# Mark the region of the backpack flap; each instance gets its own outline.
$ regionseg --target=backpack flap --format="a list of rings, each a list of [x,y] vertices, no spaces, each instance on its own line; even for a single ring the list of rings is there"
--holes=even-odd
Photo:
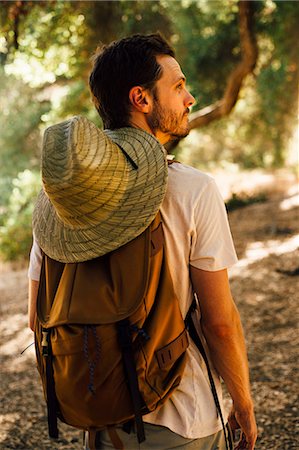
[[[113,323],[126,318],[135,312],[146,293],[150,274],[150,256],[160,257],[156,254],[162,249],[164,241],[160,213],[158,214],[151,225],[140,235],[125,245],[103,256],[85,262],[64,264],[54,260],[45,255],[43,257],[42,271],[37,304],[37,314],[42,325],[47,328],[59,325],[80,323],[85,324],[98,324]]]
[[[132,241],[112,252],[101,257],[81,263],[73,263],[65,264],[55,261],[44,254],[42,281],[39,292],[38,310],[38,317],[42,325],[47,328],[64,324],[98,324],[113,323],[123,319],[134,313],[146,293],[148,283],[151,247],[149,227],[139,236]],[[155,239],[156,247],[159,243],[159,239]]]

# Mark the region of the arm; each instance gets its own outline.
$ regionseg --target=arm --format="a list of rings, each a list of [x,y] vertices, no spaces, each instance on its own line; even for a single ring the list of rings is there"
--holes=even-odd
[[[35,328],[36,316],[36,306],[38,290],[39,285],[39,281],[29,279],[28,300],[28,326],[30,327],[33,332]]]
[[[243,332],[238,311],[231,295],[228,278],[226,269],[214,272],[205,271],[190,266],[190,270],[193,287],[200,301],[201,317],[201,321],[203,332],[210,350],[212,361],[219,374],[223,379],[233,400],[234,415],[244,434],[249,445],[247,448],[253,450],[257,436],[257,431],[253,409],[253,402],[251,397],[247,356]]]
[[[35,328],[36,316],[36,307],[40,275],[42,263],[42,252],[33,235],[33,243],[32,248],[30,254],[30,258],[28,274],[29,278],[28,297],[28,325],[33,332]]]

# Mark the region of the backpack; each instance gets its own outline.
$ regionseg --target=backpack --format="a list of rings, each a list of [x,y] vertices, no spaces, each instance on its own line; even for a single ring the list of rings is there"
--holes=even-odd
[[[89,431],[89,436],[96,436],[96,431],[135,420],[139,443],[145,440],[142,416],[156,409],[166,401],[180,383],[186,362],[186,350],[189,344],[186,328],[174,290],[167,262],[161,216],[160,211],[153,222],[142,234],[123,246],[103,256],[80,263],[62,263],[53,260],[44,254],[42,264],[37,303],[37,321],[35,335],[36,358],[47,404],[49,433],[50,437],[58,438],[57,418],[74,427]]]

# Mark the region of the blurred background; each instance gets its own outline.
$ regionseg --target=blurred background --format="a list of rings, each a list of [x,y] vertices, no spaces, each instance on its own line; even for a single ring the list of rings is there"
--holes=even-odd
[[[299,5],[297,1],[176,0],[144,1],[52,1],[0,1],[0,267],[1,335],[0,354],[2,362],[1,377],[1,415],[0,447],[4,449],[78,449],[82,447],[79,432],[62,425],[60,439],[55,442],[48,439],[45,406],[35,364],[33,346],[20,354],[33,340],[31,331],[27,327],[27,262],[32,240],[31,217],[35,199],[41,185],[39,170],[42,136],[46,127],[77,114],[84,115],[101,127],[101,121],[93,107],[88,88],[88,79],[92,56],[98,45],[135,33],[162,32],[173,46],[188,82],[188,87],[197,101],[191,116],[191,131],[188,137],[172,145],[172,151],[179,160],[213,175],[225,200],[239,261],[230,273],[232,291],[241,315],[248,344],[253,394],[255,400],[260,437],[256,449],[288,450],[299,448],[297,381],[296,376],[298,349],[297,309],[299,264],[298,135],[298,73]]]

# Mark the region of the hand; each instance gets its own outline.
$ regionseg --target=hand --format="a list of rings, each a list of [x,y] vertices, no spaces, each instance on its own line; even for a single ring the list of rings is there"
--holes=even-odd
[[[235,439],[235,432],[237,429],[241,429],[241,436],[235,450],[242,450],[244,449],[249,450],[253,450],[254,448],[257,437],[257,428],[253,408],[246,410],[239,411],[232,408],[228,418],[228,421],[232,431],[233,437]]]

